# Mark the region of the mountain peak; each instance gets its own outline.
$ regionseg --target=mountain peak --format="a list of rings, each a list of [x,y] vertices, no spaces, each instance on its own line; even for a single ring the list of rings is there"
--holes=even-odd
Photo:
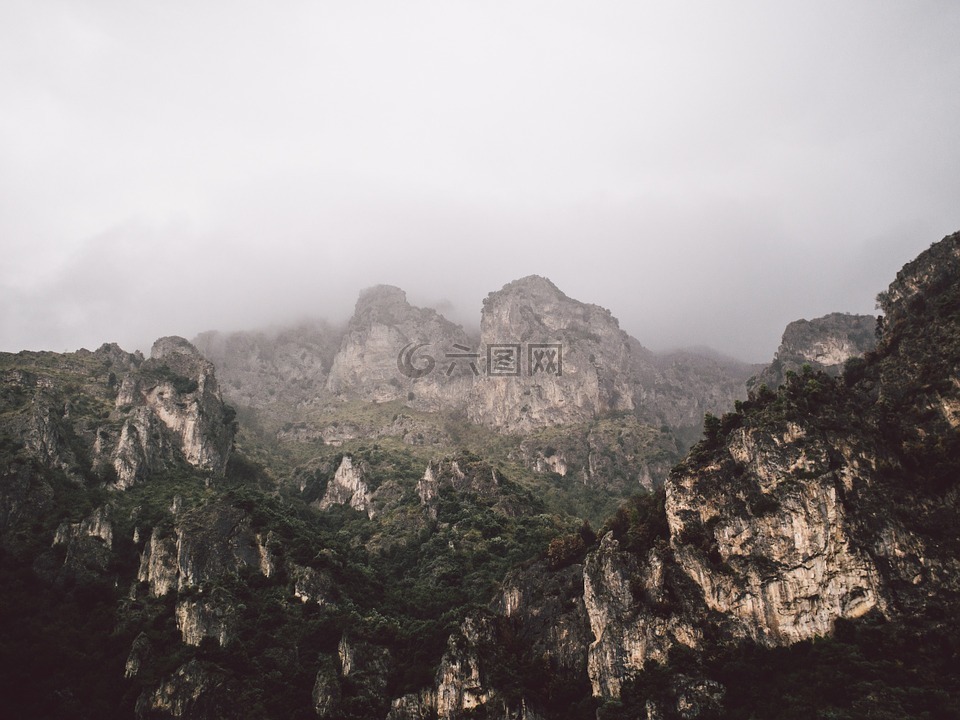
[[[400,288],[389,284],[379,284],[364,289],[360,291],[358,299],[358,306],[362,303],[368,304],[377,303],[407,302],[406,292]]]
[[[184,338],[179,336],[168,336],[157,339],[154,343],[151,350],[151,358],[155,360],[162,360],[170,358],[172,356],[187,356],[200,358],[202,356],[194,345]]]

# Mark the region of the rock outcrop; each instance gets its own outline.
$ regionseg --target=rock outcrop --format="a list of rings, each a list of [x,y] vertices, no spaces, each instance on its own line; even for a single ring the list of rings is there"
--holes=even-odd
[[[631,348],[629,338],[608,310],[570,299],[546,278],[531,276],[511,283],[484,299],[481,321],[481,345],[487,351],[484,360],[485,374],[475,387],[467,413],[475,422],[496,427],[506,432],[524,432],[546,426],[585,421],[606,413],[635,410],[631,373]]]
[[[364,472],[362,466],[354,466],[350,456],[344,455],[340,464],[333,477],[328,483],[324,496],[318,502],[319,509],[325,510],[335,505],[347,505],[365,514],[372,519],[376,513],[374,506],[371,492],[364,478]]]
[[[484,299],[481,323],[481,347],[484,351],[484,374],[474,387],[467,413],[473,421],[507,432],[528,433],[539,428],[583,422],[618,413],[629,413],[652,426],[668,425],[684,443],[700,432],[704,414],[721,412],[746,395],[744,383],[753,370],[747,364],[703,352],[683,351],[657,356],[621,330],[617,319],[606,309],[569,298],[546,278],[531,276],[513,282]]]
[[[168,337],[159,340],[154,344],[150,359],[144,362],[135,373],[124,377],[116,399],[117,410],[126,416],[113,457],[113,463],[117,476],[117,487],[123,489],[138,481],[169,458],[172,447],[190,465],[221,475],[225,469],[232,443],[231,420],[223,404],[212,364],[203,358],[191,344],[182,338]]]
[[[471,352],[473,344],[461,327],[450,322],[431,309],[414,307],[407,302],[405,293],[398,288],[381,285],[362,291],[326,381],[328,390],[343,397],[355,397],[374,402],[402,399],[412,407],[431,410],[463,406],[475,376],[469,362],[460,361],[454,355]]]
[[[668,425],[686,447],[700,432],[704,412],[721,413],[746,394],[744,382],[757,368],[707,351],[678,351],[658,356],[622,331],[609,310],[569,298],[547,279],[531,275],[508,284],[484,299],[479,342],[431,309],[412,307],[402,289],[379,285],[361,292],[353,317],[341,332],[319,322],[271,332],[222,334],[206,333],[195,339],[200,349],[218,364],[229,398],[282,425],[281,439],[304,443],[319,440],[332,444],[385,432],[402,432],[412,444],[431,444],[432,429],[372,428],[355,421],[348,427],[316,425],[307,409],[343,401],[398,402],[419,410],[464,413],[473,421],[507,433],[525,433],[545,427],[584,422],[618,413],[631,413],[652,426]]]
[[[154,527],[141,555],[138,580],[147,584],[151,595],[161,597],[174,589],[195,588],[229,574],[236,574],[245,567],[263,573],[260,546],[247,516],[241,511],[229,506],[210,504],[176,516],[172,530]]]
[[[666,481],[662,508],[648,501],[620,513],[582,564],[553,570],[554,581],[545,580],[543,566],[531,566],[509,577],[495,607],[497,616],[466,624],[454,637],[437,679],[437,705],[451,717],[482,704],[489,717],[510,717],[516,706],[544,711],[550,695],[533,683],[505,695],[504,680],[485,669],[505,644],[504,627],[511,626],[523,659],[552,658],[551,668],[573,686],[585,676],[597,701],[618,701],[627,686],[653,667],[672,666],[676,657],[694,658],[735,642],[779,647],[832,634],[838,622],[872,615],[893,621],[929,613],[939,619],[942,605],[960,591],[960,563],[948,548],[955,546],[957,525],[943,516],[957,507],[960,387],[955,371],[960,363],[960,233],[944,240],[905,268],[880,300],[886,314],[882,341],[869,358],[848,365],[842,378],[808,368],[789,378],[777,394],[767,389],[708,427],[704,438]],[[713,717],[723,709],[725,688],[688,660],[670,675],[666,694],[646,702],[646,717]],[[564,608],[552,607],[539,591],[573,575],[581,580],[550,593]],[[552,623],[540,620],[545,607]],[[587,622],[589,637],[577,629]]]
[[[875,348],[877,343],[877,320],[876,316],[833,313],[811,320],[798,320],[790,323],[784,331],[781,343],[772,363],[748,381],[748,389],[758,389],[762,384],[773,390],[783,383],[788,372],[798,373],[806,364],[814,370],[821,370],[833,376],[840,375],[847,360],[861,356]]]

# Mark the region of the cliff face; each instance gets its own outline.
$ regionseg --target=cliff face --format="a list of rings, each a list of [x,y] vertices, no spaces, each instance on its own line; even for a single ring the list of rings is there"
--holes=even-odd
[[[427,409],[462,406],[474,377],[468,364],[461,366],[447,354],[469,352],[472,343],[460,326],[451,323],[433,310],[410,306],[402,290],[389,286],[376,286],[361,293],[354,313],[333,362],[327,382],[327,389],[334,393],[376,402],[400,399],[415,407]]]
[[[812,320],[798,320],[789,324],[783,334],[782,340],[772,363],[748,381],[748,388],[757,389],[764,384],[774,390],[783,383],[788,372],[797,373],[806,365],[834,376],[841,374],[845,362],[851,358],[862,356],[876,347],[877,318],[873,316],[834,313]]]
[[[885,313],[884,333],[877,349],[848,367],[842,379],[809,369],[788,380],[778,393],[766,390],[706,427],[706,436],[666,480],[662,509],[649,502],[624,508],[608,525],[609,530],[580,564],[552,572],[552,577],[577,577],[559,595],[566,610],[546,605],[534,587],[550,587],[542,568],[530,568],[508,579],[496,607],[499,621],[517,622],[527,658],[554,657],[552,669],[572,685],[587,679],[597,701],[620,703],[629,687],[631,703],[656,664],[677,668],[639,707],[647,717],[712,717],[724,707],[726,689],[709,675],[707,657],[744,642],[773,648],[832,634],[838,623],[868,616],[937,626],[944,606],[956,601],[960,587],[960,526],[949,518],[959,509],[960,425],[957,421],[960,393],[960,234],[948,237],[905,268],[881,299]],[[479,687],[473,673],[460,683],[485,702],[494,717],[510,717],[517,707],[549,713],[550,701],[534,681],[513,692],[511,709],[500,708],[505,694],[497,679],[481,675]],[[589,623],[589,636],[573,629]],[[483,639],[473,655],[484,657]],[[553,622],[542,621],[545,606]]]
[[[624,332],[608,310],[569,298],[546,278],[530,276],[510,283],[484,300],[479,342],[431,309],[412,307],[401,289],[382,285],[362,291],[347,327],[338,329],[319,323],[261,333],[201,334],[194,341],[206,356],[217,363],[230,400],[288,425],[284,439],[340,442],[342,435],[329,427],[317,427],[307,408],[345,401],[384,402],[397,401],[417,410],[458,413],[503,433],[527,433],[548,427],[581,423],[616,414],[630,413],[652,426],[668,425],[686,447],[699,433],[704,412],[719,413],[746,394],[744,384],[754,367],[705,352],[679,351],[658,357]],[[352,434],[375,435],[379,430],[356,425]]]
[[[126,489],[153,470],[179,462],[222,476],[234,437],[230,414],[222,402],[213,367],[183,338],[163,338],[155,343],[150,360],[129,354],[110,344],[93,353],[83,350],[62,357],[49,353],[24,353],[3,356],[2,363],[12,369],[4,370],[5,404],[9,413],[7,426],[15,431],[16,439],[43,465],[62,472],[77,482],[92,478],[111,480],[117,489]]]
[[[569,298],[544,277],[532,276],[512,282],[484,299],[481,323],[481,347],[485,349],[485,374],[475,386],[467,411],[472,420],[509,432],[527,433],[545,427],[583,422],[612,414],[628,413],[653,426],[667,425],[683,442],[699,432],[705,412],[720,412],[745,395],[744,383],[752,369],[744,363],[685,350],[658,357],[620,329],[617,319],[606,309]],[[506,353],[498,366],[499,353]]]
[[[173,451],[191,465],[220,476],[225,469],[232,442],[232,430],[222,400],[212,364],[201,356],[193,346],[182,338],[170,337],[158,340],[154,345],[149,359],[142,363],[137,372],[124,376],[116,398],[117,411],[126,416],[112,459],[117,476],[117,488],[127,488],[141,478],[152,468],[167,461]]]
[[[478,384],[467,412],[475,422],[491,425],[508,432],[528,431],[534,428],[590,419],[604,413],[634,410],[629,368],[631,358],[628,338],[608,310],[569,299],[546,278],[532,276],[511,283],[485,298],[481,321],[481,343],[488,351],[486,374]]]
[[[572,367],[564,403],[551,409],[546,374],[468,379],[479,398],[502,378],[517,384],[478,409],[484,423],[500,418],[524,434],[512,438],[459,418],[404,408],[406,394],[384,405],[364,402],[368,365],[385,380],[388,344],[415,341],[414,328],[441,320],[409,306],[398,291],[381,288],[363,301],[339,373],[345,419],[322,418],[341,446],[316,436],[277,446],[243,432],[234,451],[231,411],[222,404],[211,364],[179,337],[159,340],[149,360],[108,345],[93,353],[0,355],[0,582],[5,596],[1,656],[19,658],[7,670],[11,712],[21,716],[252,717],[553,719],[768,717],[778,712],[742,701],[772,690],[753,680],[800,648],[806,654],[787,673],[817,672],[815,687],[841,716],[951,717],[960,693],[955,667],[960,641],[952,620],[960,609],[960,242],[959,234],[943,240],[906,267],[880,299],[885,315],[877,348],[845,362],[843,376],[802,369],[707,422],[703,438],[679,464],[675,436],[644,418],[681,417],[721,398],[681,387],[684,373],[725,372],[722,359],[684,354],[656,358],[621,333],[607,312],[572,301],[539,277],[517,282],[489,300],[486,340],[569,344]],[[642,486],[653,489],[627,500],[596,532],[583,519],[590,505]],[[426,395],[451,402],[445,373]],[[839,636],[867,636],[848,658]],[[895,685],[903,679],[927,684],[921,693]],[[407,441],[431,430],[434,441]]]

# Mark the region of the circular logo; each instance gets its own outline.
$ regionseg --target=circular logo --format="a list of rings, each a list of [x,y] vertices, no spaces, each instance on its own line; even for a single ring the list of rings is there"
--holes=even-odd
[[[415,379],[425,376],[433,370],[436,363],[434,357],[427,355],[423,355],[420,359],[426,360],[426,364],[419,368],[413,364],[413,356],[416,351],[423,347],[429,345],[429,343],[409,343],[399,353],[397,359],[397,366],[400,373],[407,377]]]

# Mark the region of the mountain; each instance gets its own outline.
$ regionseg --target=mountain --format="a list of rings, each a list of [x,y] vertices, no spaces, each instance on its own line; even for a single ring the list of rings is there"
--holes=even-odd
[[[764,384],[773,390],[781,385],[789,372],[798,373],[806,365],[834,376],[841,374],[845,362],[852,358],[861,356],[875,348],[877,343],[876,333],[877,321],[876,316],[833,313],[813,320],[798,320],[791,323],[785,329],[781,343],[771,364],[747,382],[748,388],[757,389]]]
[[[701,351],[681,351],[657,356],[625,333],[608,310],[569,298],[546,278],[531,276],[509,283],[483,300],[480,338],[473,338],[432,309],[413,307],[399,287],[379,286],[362,291],[350,321],[341,329],[320,322],[261,333],[203,333],[193,343],[217,365],[226,396],[249,426],[259,427],[266,441],[305,445],[319,441],[336,446],[349,439],[402,435],[409,444],[451,444],[450,418],[490,428],[521,447],[509,452],[532,468],[581,476],[587,484],[614,487],[623,498],[639,484],[649,488],[663,481],[668,469],[699,436],[705,413],[719,413],[746,396],[745,382],[756,367]],[[608,433],[594,429],[616,416],[638,428],[611,446]],[[394,410],[375,411],[374,404],[389,405]]]
[[[552,542],[544,560],[509,576],[497,601],[462,626],[455,647],[467,649],[459,668],[482,668],[457,677],[472,693],[458,702],[460,712],[481,697],[502,718],[513,708],[535,708],[546,717],[562,717],[562,705],[584,697],[586,684],[600,704],[599,717],[757,717],[811,717],[880,717],[957,716],[960,679],[955,670],[960,638],[951,621],[960,600],[960,507],[960,236],[947,237],[904,268],[880,300],[885,315],[879,347],[848,365],[840,378],[809,367],[788,378],[776,394],[768,388],[706,427],[705,437],[673,471],[662,492],[627,503],[606,526],[602,539],[590,546],[575,536]],[[782,707],[783,683],[790,689],[793,707]],[[883,668],[891,662],[900,665],[895,679]],[[769,691],[754,684],[758,677],[774,685]],[[498,662],[520,671],[518,677],[497,667]]]
[[[210,331],[197,336],[192,342],[201,354],[215,365],[224,392],[235,405],[263,408],[295,405],[319,396],[325,392],[327,380],[340,340],[338,329],[323,321],[313,320],[287,327],[268,330],[225,333]]]
[[[478,340],[387,286],[365,292],[345,329],[310,323],[297,330],[160,339],[148,359],[108,344],[93,352],[0,354],[0,657],[5,711],[14,717],[260,718],[544,718],[956,717],[960,711],[960,636],[953,621],[960,609],[960,380],[960,238],[957,233],[906,265],[879,299],[883,314],[877,347],[845,361],[838,376],[809,365],[722,407],[739,365],[702,353],[652,354],[622,332],[609,312],[567,297],[543,277],[522,278],[487,298]],[[703,436],[684,457],[677,435],[696,409],[708,408]],[[520,374],[495,350],[520,344]]]

